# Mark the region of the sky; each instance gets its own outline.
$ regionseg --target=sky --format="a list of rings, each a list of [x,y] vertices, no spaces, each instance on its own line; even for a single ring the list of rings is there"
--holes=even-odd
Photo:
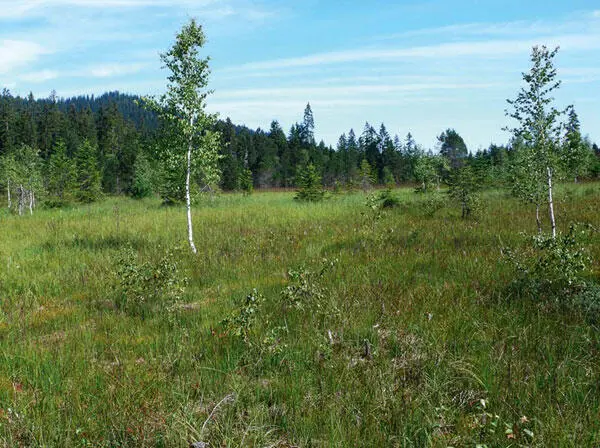
[[[61,97],[117,91],[142,95],[159,94],[165,89],[167,73],[161,69],[159,54],[169,49],[179,28],[193,16],[203,25],[208,41],[201,54],[212,57],[209,88],[215,91],[208,99],[207,109],[240,124],[268,129],[272,120],[278,120],[285,129],[302,119],[305,106],[309,101],[314,112],[316,138],[335,146],[339,136],[353,128],[359,135],[367,122],[378,128],[383,121],[390,133],[404,136],[410,131],[422,146],[435,149],[437,135],[449,127],[459,131],[471,151],[510,139],[503,127],[512,124],[505,115],[506,99],[515,98],[522,83],[522,72],[529,70],[532,45],[561,46],[556,62],[562,85],[555,98],[558,106],[574,105],[580,117],[583,133],[600,143],[600,0],[369,0],[301,1],[281,0],[0,0],[0,87],[9,88],[13,94],[47,97],[53,89]]]

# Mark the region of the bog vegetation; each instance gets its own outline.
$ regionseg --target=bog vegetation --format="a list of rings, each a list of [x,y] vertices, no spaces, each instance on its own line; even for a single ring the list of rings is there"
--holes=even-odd
[[[574,107],[558,108],[551,95],[560,85],[554,59],[558,51],[536,46],[516,99],[508,102],[510,143],[472,154],[456,129],[442,131],[436,151],[423,149],[409,134],[404,141],[368,124],[359,138],[352,130],[333,149],[315,141],[311,105],[287,136],[275,121],[269,132],[248,130],[204,113],[209,60],[200,56],[205,34],[193,20],[177,36],[174,46],[161,57],[170,73],[166,96],[154,100],[112,93],[102,97],[42,100],[14,98],[5,90],[0,100],[0,186],[2,193],[0,261],[0,442],[5,446],[125,447],[220,446],[594,446],[600,444],[599,283],[600,150],[583,136]],[[263,187],[293,187],[295,192],[254,192]]]

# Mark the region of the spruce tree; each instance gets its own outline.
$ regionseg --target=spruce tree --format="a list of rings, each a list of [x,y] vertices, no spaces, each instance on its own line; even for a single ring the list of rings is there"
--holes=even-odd
[[[77,151],[76,158],[76,163],[77,183],[78,187],[75,193],[76,197],[80,202],[87,203],[95,202],[102,196],[101,181],[101,174],[98,168],[97,159],[97,150],[88,140],[84,140],[80,145]]]
[[[322,200],[325,193],[322,186],[322,179],[315,166],[310,164],[303,169],[299,171],[297,182],[299,188],[295,197],[296,200],[311,202],[317,202]]]
[[[75,187],[77,174],[75,164],[67,155],[66,145],[62,140],[58,140],[54,146],[50,157],[47,163],[47,173],[46,177],[47,189],[49,197],[49,205],[59,207],[65,205],[72,200]]]
[[[590,162],[591,150],[582,137],[578,116],[573,107],[571,107],[568,116],[568,121],[566,127],[566,133],[563,144],[565,167],[567,174],[577,183],[580,177],[585,175]]]
[[[152,168],[148,159],[143,152],[138,152],[134,166],[134,177],[132,185],[131,193],[134,198],[139,199],[150,197],[153,193],[153,181],[154,177]]]

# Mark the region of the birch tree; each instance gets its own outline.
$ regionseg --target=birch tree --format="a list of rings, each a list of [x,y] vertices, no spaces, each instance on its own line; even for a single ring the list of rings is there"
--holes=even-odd
[[[195,171],[206,184],[217,183],[220,176],[218,169],[220,135],[213,130],[217,116],[206,113],[206,98],[212,92],[206,89],[210,72],[209,57],[201,58],[199,52],[205,43],[205,36],[201,26],[193,18],[177,35],[174,45],[165,53],[161,54],[161,61],[170,72],[166,92],[159,99],[150,98],[146,99],[147,105],[158,113],[164,126],[163,130],[168,135],[168,139],[163,139],[162,149],[172,166],[179,167],[182,161],[185,169],[185,198],[187,213],[188,240],[193,254],[197,253],[193,235],[191,188]]]
[[[507,100],[512,109],[505,114],[518,122],[514,128],[507,128],[520,143],[518,150],[513,178],[514,182],[514,191],[522,198],[535,203],[539,230],[542,230],[538,212],[543,201],[547,204],[552,233],[552,237],[556,238],[556,225],[553,195],[554,183],[561,164],[561,134],[563,127],[561,120],[567,109],[561,111],[555,108],[552,92],[560,87],[561,81],[557,79],[557,72],[553,62],[559,48],[551,50],[544,46],[536,46],[532,48],[531,59],[532,67],[528,73],[523,73],[523,79],[527,85],[521,88],[515,100]]]

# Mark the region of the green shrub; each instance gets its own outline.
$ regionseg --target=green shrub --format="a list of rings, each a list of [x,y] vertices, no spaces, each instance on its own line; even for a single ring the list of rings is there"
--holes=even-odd
[[[228,334],[232,335],[241,339],[246,345],[250,346],[255,345],[251,336],[251,332],[256,323],[259,311],[264,301],[264,297],[255,289],[249,294],[248,294],[239,306],[230,316],[222,320],[221,323],[225,328]]]
[[[589,268],[591,261],[584,246],[579,240],[580,233],[573,224],[567,234],[558,234],[555,238],[542,234],[537,235],[532,238],[530,247],[525,251],[517,253],[509,249],[503,250],[507,257],[513,264],[517,272],[515,283],[518,292],[522,295],[528,295],[537,298],[544,298],[564,302],[574,297],[585,289],[586,285],[584,274]]]
[[[121,251],[117,259],[117,266],[114,273],[117,279],[116,294],[116,306],[126,312],[141,315],[146,315],[158,310],[173,310],[180,300],[187,282],[186,278],[181,275],[175,252],[169,250],[156,262],[149,261],[141,262],[138,256],[130,246]]]

